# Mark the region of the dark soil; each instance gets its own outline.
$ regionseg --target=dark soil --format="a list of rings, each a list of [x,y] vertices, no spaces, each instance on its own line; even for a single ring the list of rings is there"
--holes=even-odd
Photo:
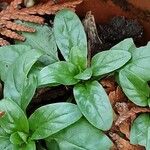
[[[100,38],[102,42],[101,46],[96,48],[98,49],[94,52],[97,53],[99,51],[106,50],[110,49],[110,48],[126,38],[133,38],[135,42],[139,45],[141,44],[141,40],[143,35],[143,27],[136,21],[138,20],[129,20],[124,17],[115,17],[107,24],[101,25],[97,25],[98,29],[98,33]]]
[[[130,12],[134,15],[135,15],[139,18],[143,20],[150,21],[149,14],[150,16],[150,10],[144,10],[136,7],[131,3],[129,2],[131,1],[125,0],[112,0],[112,2],[116,5],[117,5],[122,9],[125,11],[129,11]],[[104,0],[102,1],[106,2],[109,0]]]
[[[49,88],[44,88],[38,89],[31,103],[28,107],[28,108],[27,112],[29,116],[33,113],[33,111],[42,106],[47,104],[59,102],[66,102],[67,99],[69,102],[69,98],[71,98],[73,94],[72,92],[72,88],[70,86],[69,88],[65,86],[62,85],[60,86]]]

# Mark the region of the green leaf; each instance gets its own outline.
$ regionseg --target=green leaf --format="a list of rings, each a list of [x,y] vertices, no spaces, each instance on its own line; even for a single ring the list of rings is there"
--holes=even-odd
[[[57,62],[46,67],[41,70],[38,75],[38,84],[39,86],[44,85],[58,85],[56,84],[71,85],[75,84],[79,81],[73,77],[79,73],[79,72],[78,68],[74,65],[68,62],[62,61],[59,62]]]
[[[148,82],[146,82],[142,79],[130,71],[125,68],[119,72],[119,81],[122,88],[124,92],[129,99],[130,100],[137,105],[142,106],[147,106],[148,104],[150,93],[150,89],[147,83]]]
[[[9,98],[13,100],[24,110],[25,110],[31,99],[35,91],[37,85],[36,84],[35,77],[32,77],[34,76],[28,78],[28,74],[30,70],[33,65],[39,58],[42,54],[41,51],[35,50],[31,50],[33,51],[28,51],[16,59],[16,60],[9,69],[8,74],[6,81],[4,85],[4,96],[5,98]]]
[[[16,149],[13,149],[13,150],[36,150],[36,145],[34,141],[29,141],[27,144],[22,144],[22,145],[15,145],[15,147]],[[12,150],[12,149],[11,150]]]
[[[24,25],[30,26],[35,29],[36,29],[36,31],[35,33],[23,32],[22,33],[23,36],[26,37],[24,44],[29,45],[34,49],[38,49],[42,51],[45,55],[40,58],[41,62],[42,62],[46,65],[48,65],[58,61],[59,60],[58,57],[57,48],[54,36],[53,29],[50,27],[46,25],[40,25],[32,23],[26,22],[24,22],[24,23],[20,21],[18,22]],[[17,42],[15,43],[19,43],[21,42]]]
[[[105,91],[101,85],[96,81],[92,81],[94,82],[87,82],[84,84],[77,84],[74,88],[73,92],[74,92],[75,99],[79,108],[83,114],[90,123],[97,128],[102,130],[106,130],[110,129],[111,126],[113,121],[113,113],[111,105],[108,97]]]
[[[24,52],[32,50],[31,49],[31,47],[30,46],[22,45],[8,45],[10,46],[6,46],[0,47],[0,79],[3,81],[5,81],[6,77],[7,77],[8,71],[9,66],[13,64],[17,57],[18,57],[24,53]]]
[[[87,66],[87,54],[81,50],[78,46],[73,46],[75,47],[72,47],[71,51],[70,49],[69,60],[70,62],[78,67],[80,70],[84,70]]]
[[[28,143],[18,148],[21,150],[36,150],[36,145],[34,141],[29,141]]]
[[[73,77],[76,79],[83,80],[87,80],[91,78],[92,74],[92,69],[91,68],[87,68],[87,69]]]
[[[111,48],[111,50],[122,50],[131,52],[132,50],[136,49],[136,47],[132,38],[128,38],[124,40],[119,43]]]
[[[24,143],[27,143],[27,134],[26,134],[22,132],[15,132],[10,135],[10,140],[12,144],[16,145],[20,145]]]
[[[0,142],[1,140],[5,140],[9,139],[9,135],[10,136],[0,125]]]
[[[26,109],[33,97],[35,93],[37,86],[38,82],[37,84],[37,77],[31,74],[32,75],[29,75],[28,79],[26,81],[26,85],[24,86],[22,94],[20,98],[21,98],[21,107],[23,110],[27,110]]]
[[[4,149],[8,150],[12,150],[12,145],[10,141],[9,140],[9,133],[8,135],[2,127],[0,127],[0,150],[6,150]]]
[[[67,103],[58,103],[54,104],[50,104],[42,107],[38,109],[33,113],[29,119],[29,122],[30,128],[32,132],[33,133],[31,138],[34,139],[42,139],[47,137],[63,129],[72,124],[81,118],[82,115],[81,114],[78,108],[75,104]]]
[[[93,76],[98,76],[103,75],[109,73],[118,69],[124,65],[130,60],[131,56],[131,54],[129,52],[121,50],[107,50],[109,51],[104,51],[97,54],[92,58],[91,66],[93,71]]]
[[[56,140],[52,139],[48,140],[47,144],[46,142],[47,150],[60,150],[59,146]]]
[[[65,9],[60,11],[56,14],[54,21],[54,33],[57,45],[65,59],[65,60],[69,60],[69,55],[72,48],[78,46],[79,48],[78,52],[80,49],[81,51],[82,57],[85,56],[83,57],[87,56],[87,41],[86,36],[83,25],[82,24],[80,20],[77,15],[73,12],[69,10]],[[84,64],[86,63],[85,61]],[[85,57],[84,59],[86,59]]]
[[[130,140],[131,144],[139,145],[147,147],[146,148],[146,150],[149,150],[150,146],[149,148],[150,144],[150,136],[149,138],[150,134],[150,115],[149,113],[146,113],[142,114],[135,119],[132,125],[130,135]]]
[[[29,126],[28,121],[24,113],[16,103],[11,100],[4,99],[0,101],[0,111],[5,112],[5,115],[4,116],[0,118],[0,125],[7,133],[12,134],[13,132],[17,132],[18,131],[28,133],[29,131]]]
[[[52,150],[52,148],[49,144],[50,141],[50,144],[52,140],[56,140],[59,145],[59,149],[55,149],[58,150],[110,150],[113,145],[113,144],[109,138],[101,131],[97,129],[91,125],[84,119],[83,118],[79,120],[79,121],[63,130],[58,133],[51,136],[47,139],[46,138],[47,144],[49,146],[48,150]]]
[[[127,66],[129,70],[141,78],[146,81],[149,81],[150,79],[150,64],[149,66],[150,58],[150,41],[146,46],[138,48],[135,48],[137,49],[131,51],[132,53],[132,58],[130,62]]]

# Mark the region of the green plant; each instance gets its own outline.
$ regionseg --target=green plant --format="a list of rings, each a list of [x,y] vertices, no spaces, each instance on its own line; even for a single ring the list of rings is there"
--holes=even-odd
[[[150,80],[150,64],[149,66],[150,58],[150,52],[149,54],[150,47],[150,43],[149,43],[145,46],[137,48],[134,44],[133,40],[131,39],[126,39],[113,47],[111,50],[115,49],[116,50],[120,50],[121,49],[130,52],[132,57],[131,57],[130,61],[119,70],[116,76],[118,80],[118,82],[121,86],[124,92],[129,99],[130,100],[137,105],[142,106],[150,106],[150,88],[147,82],[148,81]],[[142,114],[136,118],[131,127],[130,140],[131,144],[135,144],[141,145],[146,147],[146,150],[150,150],[149,133],[149,125],[150,127],[149,118],[149,113],[144,113],[146,114]]]
[[[70,150],[77,149],[75,150],[85,149],[89,149],[96,150],[100,148],[102,150],[109,150],[113,145],[113,144],[109,138],[101,131],[95,128],[84,119],[82,117],[81,119],[74,124],[73,124],[69,127],[47,138],[46,137],[46,142],[48,149],[49,150],[54,150],[55,147],[56,149],[57,150],[66,150],[66,149]]]
[[[130,142],[133,144],[138,144],[146,147],[146,150],[149,150],[150,148],[150,136],[149,138],[150,134],[150,115],[147,113],[143,114],[142,114],[136,118],[132,126],[130,136]]]
[[[65,60],[66,61],[60,61],[47,66],[41,70],[38,76],[38,86],[45,86],[43,85],[53,86],[61,84],[68,86],[69,85],[74,85],[73,90],[74,96],[77,104],[82,113],[91,124],[97,128],[103,130],[107,130],[111,127],[113,120],[113,113],[109,99],[105,91],[100,84],[98,80],[105,75],[107,75],[118,69],[127,63],[131,57],[131,55],[128,51],[118,50],[112,50],[101,52],[95,55],[92,60],[88,62],[87,55],[88,55],[88,51],[86,35],[82,24],[76,14],[71,11],[67,10],[63,10],[56,14],[54,21],[54,34],[57,45],[61,52]]]
[[[131,101],[140,106],[150,106],[149,98],[150,96],[150,89],[147,82],[150,80],[150,66],[149,43],[143,47],[137,48],[134,44],[132,39],[127,39],[114,46],[109,50],[98,53],[93,58],[89,58],[90,54],[84,29],[81,22],[74,12],[67,10],[62,10],[56,14],[54,21],[54,29],[51,28],[46,25],[42,26],[28,23],[27,24],[37,29],[37,33],[33,34],[27,33],[23,33],[27,39],[23,45],[17,42],[13,45],[0,48],[0,77],[4,84],[4,99],[0,101],[0,149],[17,150],[35,150],[36,148],[41,150],[58,150],[87,149],[98,150],[96,149],[106,150],[110,149],[113,145],[110,139],[101,130],[107,131],[111,128],[113,120],[113,111],[108,96],[99,81],[104,77],[111,75],[115,75],[117,81],[121,86],[124,92]],[[77,105],[67,102],[51,104],[46,105],[39,108],[28,117],[26,114],[27,108],[33,97],[37,88],[40,87],[50,86],[51,87],[61,85],[73,87],[73,94]],[[131,130],[130,140],[132,144],[138,144],[144,146],[149,150],[149,114],[141,114],[133,123]],[[58,47],[65,60],[61,61],[58,59],[57,48]],[[45,147],[42,145],[44,140]],[[45,39],[43,43],[43,38]]]
[[[51,135],[58,132],[63,129],[72,124],[81,118],[82,115],[75,104],[67,103],[59,103],[46,105],[37,109],[28,119],[25,114],[21,109],[16,103],[9,99],[4,99],[0,101],[0,110],[3,110],[4,114],[1,118],[0,121],[1,128],[0,129],[0,148],[2,149],[19,150],[17,149],[26,150],[36,150],[36,147],[35,142],[38,140],[46,138]]]
[[[26,111],[29,104],[30,103],[38,85],[37,78],[37,73],[43,67],[48,64],[55,63],[53,62],[58,61],[56,48],[54,39],[52,35],[52,30],[49,30],[47,26],[41,26],[30,24],[32,26],[36,26],[37,31],[38,32],[32,35],[27,35],[29,34],[24,32],[25,36],[29,36],[24,44],[27,45],[22,45],[20,44],[3,47],[0,48],[1,68],[0,72],[0,76],[4,84],[4,99],[0,101],[0,110],[2,114],[0,121],[0,149],[21,150],[30,150],[38,148],[44,149],[44,147],[38,142],[45,139],[47,144],[47,149],[53,149],[54,146],[59,146],[60,149],[64,149],[64,146],[60,140],[58,140],[60,136],[62,141],[66,142],[68,143],[64,145],[71,148],[69,149],[75,148],[96,149],[95,144],[99,147],[103,145],[102,149],[109,149],[113,145],[110,139],[101,131],[95,128],[91,125],[83,118],[81,118],[82,115],[78,108],[75,104],[67,103],[59,103],[46,105],[39,108],[28,118]],[[70,134],[66,134],[75,131],[76,136],[70,140]],[[77,130],[83,130],[80,131],[82,136],[79,139]],[[40,40],[45,36],[46,40],[44,44]],[[40,33],[41,29],[44,35],[41,37]],[[87,140],[91,140],[91,143],[86,144]],[[89,134],[88,132],[89,137],[87,137],[87,132],[90,130]],[[55,137],[57,134],[57,138]],[[48,42],[50,45],[49,47]],[[93,139],[92,141],[91,136]]]
[[[15,46],[10,46],[6,47],[0,49],[0,53],[3,54],[5,49],[5,53],[12,54],[7,59],[7,61],[3,61],[3,66],[8,64],[8,68],[5,73],[7,76],[4,81],[4,95],[5,99],[1,100],[0,103],[1,118],[0,119],[0,149],[21,150],[36,150],[36,144],[38,141],[46,138],[47,144],[47,149],[51,149],[55,144],[51,142],[55,139],[55,134],[58,133],[58,137],[64,134],[60,132],[70,132],[73,130],[78,130],[82,129],[82,136],[80,140],[77,138],[78,133],[76,132],[76,139],[72,138],[69,145],[69,139],[67,144],[71,147],[80,147],[78,144],[82,139],[81,147],[90,148],[95,148],[95,143],[99,146],[104,142],[104,149],[112,147],[112,143],[110,139],[103,133],[99,130],[90,125],[84,118],[81,119],[82,121],[77,122],[82,116],[78,108],[75,104],[67,103],[58,103],[46,105],[39,108],[28,118],[26,114],[26,109],[32,98],[35,92],[37,85],[37,80],[36,75],[34,71],[32,71],[35,67],[40,57],[44,56],[44,52],[37,50],[31,49],[31,46],[20,45]],[[84,145],[87,139],[85,138],[88,130],[92,131],[89,133],[90,137],[95,138],[88,145]],[[18,49],[22,48],[26,48],[26,52],[18,53]],[[63,140],[67,140],[66,138],[70,139],[70,134],[68,135],[64,135],[64,138],[60,138]],[[59,145],[60,149],[63,149],[63,146]],[[12,60],[9,65],[8,60]],[[74,140],[74,145],[70,145]],[[60,141],[57,141],[56,144],[59,144]],[[42,146],[38,144],[37,148]],[[61,130],[65,128],[65,131]],[[104,140],[98,140],[102,138]],[[77,123],[74,125],[75,121]]]
[[[7,58],[13,62],[10,66],[6,61],[2,62],[7,64],[8,70],[5,68],[8,73],[5,80],[4,89],[4,95],[5,99],[0,101],[0,110],[4,113],[0,120],[1,132],[0,141],[0,150],[5,148],[13,150],[24,149],[30,150],[32,149],[36,149],[35,144],[35,140],[43,139],[65,128],[80,119],[82,115],[75,104],[68,103],[64,103],[50,104],[42,107],[38,109],[27,119],[26,113],[26,109],[32,98],[35,92],[37,85],[37,79],[34,73],[30,71],[38,59],[43,56],[43,52],[39,50],[35,50],[28,46],[23,45],[21,46],[9,46],[7,51],[11,57]],[[25,52],[19,56],[19,52],[23,52],[18,48],[22,48]],[[1,54],[4,54],[5,47],[1,49]],[[15,62],[13,61],[15,58]],[[6,71],[5,74],[6,76]]]
[[[118,50],[123,49],[121,50],[127,51],[131,53],[131,57],[130,61],[119,70],[118,69],[118,74],[116,75],[118,82],[121,86],[124,92],[131,101],[137,105],[142,106],[149,106],[150,90],[150,89],[147,82],[148,81],[150,80],[150,64],[149,66],[150,58],[149,50],[150,48],[150,43],[149,43],[145,46],[137,48],[134,44],[133,40],[131,39],[126,39],[113,47],[111,50]]]

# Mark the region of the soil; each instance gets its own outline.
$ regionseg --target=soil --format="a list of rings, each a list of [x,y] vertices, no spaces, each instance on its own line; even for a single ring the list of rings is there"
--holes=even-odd
[[[142,40],[143,32],[143,27],[136,21],[138,20],[128,20],[124,17],[119,16],[117,17],[112,18],[108,24],[101,25],[100,23],[98,26],[98,30],[99,36],[102,42],[102,44],[98,51],[96,51],[96,52],[100,51],[105,50],[111,49],[110,48],[126,38],[128,38],[132,37],[137,44],[138,45],[142,44],[140,42],[141,38]]]
[[[125,11],[132,11],[132,13],[136,15],[141,19],[148,21],[150,21],[149,17],[150,13],[150,11],[146,10],[148,9],[142,10],[144,9],[139,8],[134,5],[128,0],[112,0],[113,3],[117,5]],[[107,1],[109,0],[102,0],[106,2]]]

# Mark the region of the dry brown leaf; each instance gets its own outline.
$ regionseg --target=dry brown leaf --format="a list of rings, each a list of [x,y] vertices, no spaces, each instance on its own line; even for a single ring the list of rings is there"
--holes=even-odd
[[[121,115],[122,115],[128,112],[130,108],[129,107],[128,103],[124,102],[118,102],[115,104],[115,108],[117,109],[115,109],[118,114]]]
[[[114,106],[116,113],[117,111],[118,117],[115,121],[114,126],[113,128],[116,129],[118,129],[113,131],[118,132],[118,130],[125,135],[127,139],[129,139],[130,133],[130,129],[132,121],[136,118],[137,114],[137,113],[150,112],[150,109],[146,108],[143,108],[135,106],[136,105],[130,102],[118,102],[115,104],[115,108]]]
[[[131,121],[129,119],[123,122],[123,123],[119,125],[119,128],[120,132],[121,132],[125,135],[128,140],[130,136],[130,129]]]
[[[113,91],[115,91],[116,87],[116,85],[115,80],[111,77],[107,77],[109,78],[102,79],[101,82],[100,82],[105,89],[108,94]]]
[[[1,46],[5,46],[9,44],[9,42],[1,38],[0,39],[0,44]]]
[[[115,105],[115,103],[125,101],[127,100],[125,95],[119,86],[117,86],[117,87],[114,91],[110,91],[109,95],[109,99],[110,99],[112,105]]]
[[[110,131],[110,134],[109,134],[112,139],[114,142],[117,148],[117,150],[144,150],[144,148],[140,146],[132,145],[131,145],[129,141],[122,138],[117,134],[115,133],[111,133]]]
[[[121,114],[115,123],[115,125],[119,126],[120,124],[130,118],[135,116],[136,114],[141,113],[150,112],[150,109],[148,108],[136,107],[131,108],[129,111],[128,110],[125,114],[124,112],[122,115]]]
[[[4,29],[1,29],[0,34],[5,36],[8,37],[18,40],[23,41],[26,39],[21,35],[17,34],[17,33],[6,28],[2,28]]]

